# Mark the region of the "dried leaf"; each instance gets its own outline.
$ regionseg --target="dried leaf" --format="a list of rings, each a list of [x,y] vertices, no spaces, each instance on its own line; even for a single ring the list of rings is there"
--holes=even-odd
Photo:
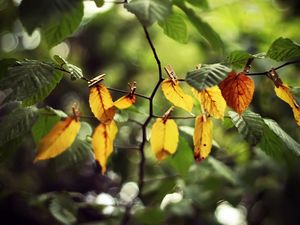
[[[79,131],[80,127],[80,122],[75,119],[76,118],[71,117],[67,117],[64,121],[59,121],[45,137],[43,137],[39,144],[36,157],[35,156],[34,162],[41,160],[44,160],[55,157],[63,152],[72,145]]]
[[[159,117],[153,125],[151,132],[151,136],[150,140],[151,148],[155,155],[158,160],[162,160],[166,158],[168,155],[173,154],[177,151],[176,150],[178,144],[179,134],[177,125],[174,120],[170,119],[165,120]]]
[[[294,117],[298,125],[300,126],[300,107],[296,101],[294,97],[290,91],[289,87],[285,84],[280,84],[277,89],[276,85],[275,87],[275,91],[277,96],[284,101],[289,104],[293,111]]]
[[[113,143],[117,133],[118,129],[115,122],[112,120],[111,122],[106,124],[102,123],[98,126],[95,129],[92,139],[92,143],[94,151],[96,161],[98,161],[101,166],[102,170],[102,174],[104,174],[106,170],[106,167],[107,161],[113,150]]]
[[[203,91],[198,91],[194,89],[193,88],[193,92],[195,96],[199,101],[206,112],[213,117],[217,119],[223,119],[226,106],[226,103],[218,86],[212,86],[214,87],[204,89]]]
[[[209,154],[211,150],[212,146],[212,134],[213,124],[211,119],[206,117],[207,116],[204,115],[196,117],[195,124],[194,134],[193,138],[194,146],[194,156],[197,161],[200,161],[206,158]]]
[[[114,102],[114,106],[118,108],[119,109],[124,109],[128,108],[134,104],[136,100],[136,96],[131,94],[127,94],[127,95],[120,98]]]
[[[223,96],[228,106],[229,106],[235,110],[238,114],[242,114],[247,108],[251,102],[252,100],[255,86],[254,85],[254,81],[243,73],[239,73],[237,74],[233,71],[228,74],[228,75],[219,85],[220,88]]]
[[[184,109],[189,112],[191,112],[193,107],[193,101],[192,97],[184,93],[180,86],[179,87],[179,83],[177,80],[165,79],[162,83],[162,90],[166,98],[176,106],[180,107]]]
[[[103,123],[109,123],[113,118],[115,114],[115,110],[113,101],[111,96],[108,90],[104,85],[100,83],[95,85],[91,87],[90,91],[89,100],[90,107],[93,113],[97,119]]]

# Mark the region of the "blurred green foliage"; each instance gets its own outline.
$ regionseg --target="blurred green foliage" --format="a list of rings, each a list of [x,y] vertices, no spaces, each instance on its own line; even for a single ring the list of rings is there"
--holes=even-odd
[[[180,140],[177,154],[162,162],[156,161],[148,145],[146,145],[145,186],[142,194],[131,202],[131,214],[126,213],[127,202],[122,196],[134,195],[133,188],[125,193],[123,187],[130,181],[138,182],[138,173],[140,158],[137,146],[141,141],[141,129],[132,119],[142,122],[147,118],[148,102],[139,98],[135,106],[119,113],[116,117],[119,129],[114,151],[108,165],[110,171],[104,176],[100,175],[98,166],[94,163],[90,141],[92,130],[99,122],[92,118],[88,104],[88,89],[85,81],[77,79],[83,77],[92,78],[102,73],[106,73],[105,86],[126,90],[128,81],[137,81],[137,92],[149,96],[157,80],[157,65],[143,32],[141,23],[147,27],[162,65],[173,65],[178,77],[189,79],[197,64],[207,64],[206,77],[215,63],[225,63],[228,67],[240,70],[249,58],[255,57],[251,71],[265,71],[295,57],[299,57],[299,33],[300,11],[298,1],[252,0],[248,1],[234,0],[134,0],[129,3],[114,4],[109,1],[53,0],[0,0],[0,144],[0,224],[79,224],[83,225],[118,224],[207,224],[261,224],[268,225],[299,224],[298,203],[300,199],[299,149],[300,133],[289,107],[274,95],[273,82],[265,76],[254,77],[256,87],[253,101],[248,112],[241,118],[231,111],[223,122],[214,121],[214,144],[210,158],[198,164],[194,163],[192,152],[193,120],[176,120],[180,129]],[[78,102],[84,120],[78,137],[69,150],[56,158],[36,164],[32,163],[37,143],[59,119],[71,113],[72,102]],[[293,64],[278,71],[281,79],[292,87],[299,101],[300,65]],[[154,100],[155,115],[161,115],[172,105],[164,99],[160,90]],[[228,223],[218,212],[224,205],[237,211],[241,221]],[[161,202],[167,195],[174,193],[183,198],[179,201],[171,201],[161,210]],[[203,88],[209,80],[195,79],[188,83],[195,87]],[[181,109],[175,111],[173,115],[188,116]],[[111,92],[114,99],[120,97],[121,93]],[[212,74],[224,77],[226,72]],[[186,91],[190,92],[189,85],[183,84]],[[67,70],[72,77],[62,75]],[[200,112],[199,104],[195,111]],[[33,104],[37,106],[22,107]]]

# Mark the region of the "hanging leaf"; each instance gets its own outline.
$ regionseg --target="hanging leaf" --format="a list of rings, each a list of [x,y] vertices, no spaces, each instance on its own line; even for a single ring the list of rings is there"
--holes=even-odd
[[[165,34],[174,40],[184,44],[187,43],[187,38],[188,36],[187,31],[187,27],[184,21],[184,20],[180,14],[176,13],[173,12],[170,16],[165,19],[165,20],[158,22],[159,25],[163,30]]]
[[[269,49],[267,53],[267,56],[277,61],[286,61],[300,56],[300,45],[297,43],[289,39],[280,37],[273,42]]]
[[[113,101],[111,96],[108,90],[103,84],[99,83],[91,87],[90,91],[89,100],[89,104],[92,111],[94,115],[97,119],[103,123],[109,123],[113,118],[115,114],[115,110]]]
[[[238,114],[242,114],[247,108],[252,100],[255,86],[254,85],[254,81],[249,77],[242,73],[237,74],[233,71],[228,74],[228,75],[219,85],[220,88],[223,96],[226,101],[227,105],[234,109]]]
[[[62,72],[56,70],[51,64],[38,61],[34,60],[25,60],[23,61],[18,61],[15,65],[8,68],[6,76],[1,77],[0,82],[0,89],[4,90],[8,88],[12,89],[13,91],[7,98],[7,100],[14,100],[23,101],[23,105],[27,106],[32,105],[42,100],[50,94],[51,92],[60,81],[63,75]]]
[[[213,86],[215,87],[207,88],[201,91],[197,91],[193,89],[193,92],[195,96],[199,101],[205,111],[210,115],[215,118],[219,119],[223,119],[226,106],[226,103],[218,86]]]
[[[191,96],[185,94],[179,85],[179,81],[170,79],[165,79],[162,83],[161,88],[162,86],[162,90],[166,98],[176,106],[180,107],[184,109],[189,112],[191,112],[193,107],[193,100]]]
[[[116,101],[114,102],[114,106],[120,109],[124,109],[128,108],[134,104],[136,100],[135,92],[136,88],[136,82],[132,82],[134,83],[129,83],[130,92],[127,95],[120,98]]]
[[[248,110],[241,116],[235,112],[232,111],[228,112],[228,114],[232,120],[232,121],[240,134],[242,134],[245,139],[250,143],[254,145],[255,145],[259,142],[263,135],[264,125],[263,119],[260,115],[255,113]]]
[[[133,0],[123,6],[130,12],[136,15],[136,16],[140,21],[143,25],[147,26],[151,25],[157,21],[162,21],[166,18],[171,14],[171,2],[168,0]]]
[[[66,71],[70,74],[72,80],[74,80],[82,78],[83,76],[82,70],[78,67],[74,65],[69,63],[64,59],[58,55],[54,55],[53,58],[58,66],[62,69]]]
[[[293,111],[294,117],[299,127],[300,125],[300,107],[296,101],[296,100],[291,92],[289,88],[286,84],[280,84],[277,88],[275,85],[275,92],[278,97],[284,101],[289,104]]]
[[[118,129],[114,121],[112,120],[111,122],[106,124],[102,123],[98,126],[95,128],[93,136],[92,143],[94,151],[96,161],[98,161],[101,166],[101,171],[103,175],[106,171],[106,167],[107,161],[113,150],[113,143],[117,133]]]
[[[72,117],[68,117],[64,120],[58,122],[51,130],[40,142],[38,147],[37,154],[34,160],[34,162],[41,160],[44,160],[49,159],[55,157],[63,152],[72,145],[79,131],[80,127],[80,123],[77,119],[77,118]]]
[[[30,107],[22,108],[20,102],[10,102],[6,104],[5,104],[1,107],[0,108],[0,126],[1,130],[0,135],[0,146],[10,141],[23,136],[28,132],[29,132],[36,120],[38,115],[37,110],[35,107]]]
[[[229,68],[221,64],[217,63],[215,64],[205,64],[201,65],[196,69],[187,73],[186,80],[188,84],[196,89],[196,90],[201,91],[209,87],[212,87],[219,84],[227,75],[230,70]]]
[[[204,159],[209,155],[210,151],[211,151],[213,138],[212,135],[213,124],[211,119],[206,117],[207,116],[203,115],[201,116],[197,116],[195,122],[195,126],[193,139],[194,145],[194,156],[195,160],[200,161]]]
[[[179,136],[178,128],[177,125],[174,120],[170,119],[168,119],[158,118],[152,127],[150,140],[151,148],[153,152],[158,160],[162,160],[164,159],[171,154],[173,154],[176,152]]]
[[[125,96],[123,96],[114,102],[114,106],[118,108],[119,109],[124,109],[128,108],[134,104],[136,100],[136,96],[134,95],[132,96],[129,94]]]

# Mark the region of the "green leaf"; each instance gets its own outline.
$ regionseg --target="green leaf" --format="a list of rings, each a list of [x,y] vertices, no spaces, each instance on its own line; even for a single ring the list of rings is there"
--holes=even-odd
[[[176,2],[176,3],[181,10],[185,13],[187,17],[203,38],[209,43],[212,48],[222,54],[223,54],[224,50],[224,44],[221,38],[217,32],[215,32],[211,26],[195,13],[195,11],[187,7],[184,3]]]
[[[237,184],[237,178],[235,174],[231,169],[231,168],[227,166],[227,165],[220,161],[216,159],[211,156],[210,155],[207,159],[208,163],[222,176],[233,184]]]
[[[228,112],[229,116],[231,117],[232,121],[240,134],[244,135],[243,136],[250,144],[255,145],[259,142],[263,135],[264,123],[263,119],[260,115],[255,113],[248,110],[248,111],[244,112],[241,116],[235,112],[231,111]]]
[[[207,0],[186,0],[186,1],[194,6],[204,9],[209,9],[209,5]]]
[[[177,41],[180,43],[187,43],[187,28],[185,23],[181,15],[176,13],[172,13],[171,15],[164,20],[159,22],[158,21],[159,26],[163,29],[165,34],[176,41]]]
[[[57,65],[62,69],[66,71],[70,74],[72,80],[81,79],[83,76],[82,70],[78,67],[74,65],[69,63],[64,59],[61,57],[57,55],[53,55],[55,56],[53,57]]]
[[[16,64],[17,60],[18,59],[9,58],[4,59],[0,60],[0,80],[7,75],[8,71],[8,68]]]
[[[60,0],[57,16],[50,21],[43,29],[46,40],[48,44],[49,48],[54,46],[58,44],[73,33],[79,25],[82,19],[83,15],[83,5],[82,1],[80,1]]]
[[[0,138],[0,146],[12,140],[22,136],[24,135],[31,130],[31,128],[36,120],[37,118],[37,111],[35,107],[32,107],[22,108],[20,104],[21,103],[11,102],[3,106],[0,110],[0,125],[1,129]]]
[[[234,124],[230,118],[226,117],[225,116],[223,122],[222,120],[222,125],[225,129],[229,129],[235,126],[234,125]]]
[[[243,68],[246,64],[248,60],[248,59],[253,58],[253,55],[249,54],[249,53],[242,50],[239,50],[231,52],[226,61],[226,63],[227,63],[237,68]]]
[[[61,120],[61,117],[60,117],[56,114],[52,112],[48,109],[42,109],[38,111],[39,115],[39,117],[35,123],[32,128],[32,134],[36,144],[37,143],[45,136],[45,135],[49,133],[49,132],[56,123]]]
[[[59,43],[68,36],[72,34],[76,29],[79,25],[83,16],[83,4],[81,0],[38,0],[40,1],[32,0],[23,0],[19,7],[19,13],[21,21],[24,26],[30,35],[36,28],[40,27],[45,37],[49,47],[51,47]]]
[[[163,224],[165,214],[161,209],[152,207],[148,207],[143,210],[137,211],[137,212],[134,216],[138,223],[138,224],[149,225],[159,225]]]
[[[7,100],[14,100],[23,101],[23,105],[28,106],[36,103],[42,100],[49,95],[62,78],[62,72],[57,71],[51,64],[46,63],[34,60],[27,60],[23,61],[19,61],[17,65],[8,68],[8,72],[0,81],[0,89],[4,89],[11,88],[14,92],[8,96]]]
[[[0,162],[1,162],[5,161],[8,157],[14,154],[21,144],[22,142],[22,137],[18,137],[5,143],[4,145],[0,146]]]
[[[300,45],[297,43],[289,39],[280,37],[273,42],[269,49],[266,56],[277,61],[285,61],[298,57],[300,57]]]
[[[77,214],[77,208],[72,199],[68,196],[63,195],[59,195],[52,199],[52,200],[49,206],[49,209],[53,217],[57,220],[63,224],[67,225],[71,225],[76,223],[77,221],[76,212]]]
[[[190,147],[187,141],[182,137],[180,137],[179,140],[179,145],[178,145],[176,153],[171,157],[170,157],[167,159],[168,161],[175,169],[180,175],[184,177],[187,174],[190,167],[194,162],[194,159],[193,152]]]
[[[227,75],[227,74],[232,70],[227,67],[221,64],[217,63],[215,64],[204,64],[198,69],[196,69],[187,73],[186,80],[189,85],[200,91],[208,87],[211,87],[216,85],[220,83]]]
[[[94,0],[95,3],[98,8],[102,7],[104,4],[104,0]]]
[[[264,134],[259,144],[259,146],[261,149],[262,150],[271,157],[278,160],[282,160],[284,157],[284,153],[285,153],[284,149],[286,148],[285,145],[281,139],[266,125],[264,128]]]
[[[270,119],[263,119],[264,122],[272,132],[276,135],[278,139],[282,141],[286,147],[297,155],[300,155],[300,144],[298,143],[283,130],[282,129],[276,122]],[[273,141],[266,144],[267,143],[262,143],[261,147],[265,147],[262,149],[265,150],[268,154],[268,152],[274,154],[278,153],[273,150],[278,149],[278,147],[276,146],[279,142],[275,140],[274,134],[272,137],[270,134],[267,137],[270,142],[270,140]],[[264,142],[266,142],[265,139]],[[278,145],[281,146],[283,145]],[[273,149],[270,148],[275,148]]]
[[[130,12],[136,15],[136,16],[144,26],[149,26],[158,21],[162,21],[166,18],[171,14],[171,2],[168,0],[133,0],[126,4],[125,3],[125,8]]]

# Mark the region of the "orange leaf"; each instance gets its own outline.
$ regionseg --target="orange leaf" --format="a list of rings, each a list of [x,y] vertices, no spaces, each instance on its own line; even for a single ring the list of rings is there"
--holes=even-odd
[[[154,123],[151,131],[151,135],[150,142],[152,150],[158,160],[162,160],[166,158],[168,155],[176,153],[175,152],[177,147],[179,136],[177,125],[174,120],[170,119],[165,120],[161,118],[158,118],[155,123]]]
[[[193,138],[194,146],[194,154],[196,161],[200,161],[206,158],[209,154],[211,150],[212,146],[212,134],[213,124],[211,119],[206,117],[207,116],[204,115],[196,117],[195,124],[194,134]]]
[[[180,107],[184,109],[189,112],[193,111],[192,110],[193,104],[193,100],[191,96],[185,94],[179,85],[179,82],[176,80],[169,79],[165,79],[162,83],[162,90],[166,98],[176,106]]]
[[[207,113],[213,117],[219,119],[223,119],[226,106],[226,103],[218,86],[214,86],[212,87],[204,89],[206,90],[199,91],[192,89],[195,96],[199,101],[202,106]]]
[[[109,123],[113,118],[115,114],[115,110],[113,101],[111,96],[107,88],[102,84],[97,84],[93,86],[92,86],[90,90],[89,101],[90,106],[93,113],[97,119],[103,123]]]
[[[242,114],[247,108],[251,102],[253,97],[254,89],[255,88],[253,80],[249,77],[247,76],[243,73],[239,73],[237,74],[233,71],[228,74],[228,75],[219,85],[220,88],[223,96],[228,106],[229,106],[235,110],[238,114]]]
[[[38,146],[37,154],[34,160],[34,162],[38,161],[39,160],[44,160],[55,157],[63,152],[72,145],[79,131],[80,127],[80,122],[75,119],[76,118],[71,117],[67,117],[64,121],[59,121],[45,137],[43,137]]]
[[[300,107],[296,101],[294,97],[290,91],[288,86],[285,84],[279,84],[279,85],[277,88],[275,85],[275,92],[278,97],[284,101],[289,104],[293,111],[294,117],[298,125],[300,126]]]
[[[107,161],[113,150],[113,143],[117,133],[118,129],[114,121],[113,120],[109,123],[105,124],[102,123],[96,127],[92,138],[92,143],[96,160],[98,161],[101,166],[102,170],[102,174],[104,174],[106,170],[106,167]]]
[[[120,98],[114,102],[114,106],[118,108],[119,109],[124,109],[128,108],[134,104],[136,100],[136,96],[131,94],[127,94],[127,95]]]

